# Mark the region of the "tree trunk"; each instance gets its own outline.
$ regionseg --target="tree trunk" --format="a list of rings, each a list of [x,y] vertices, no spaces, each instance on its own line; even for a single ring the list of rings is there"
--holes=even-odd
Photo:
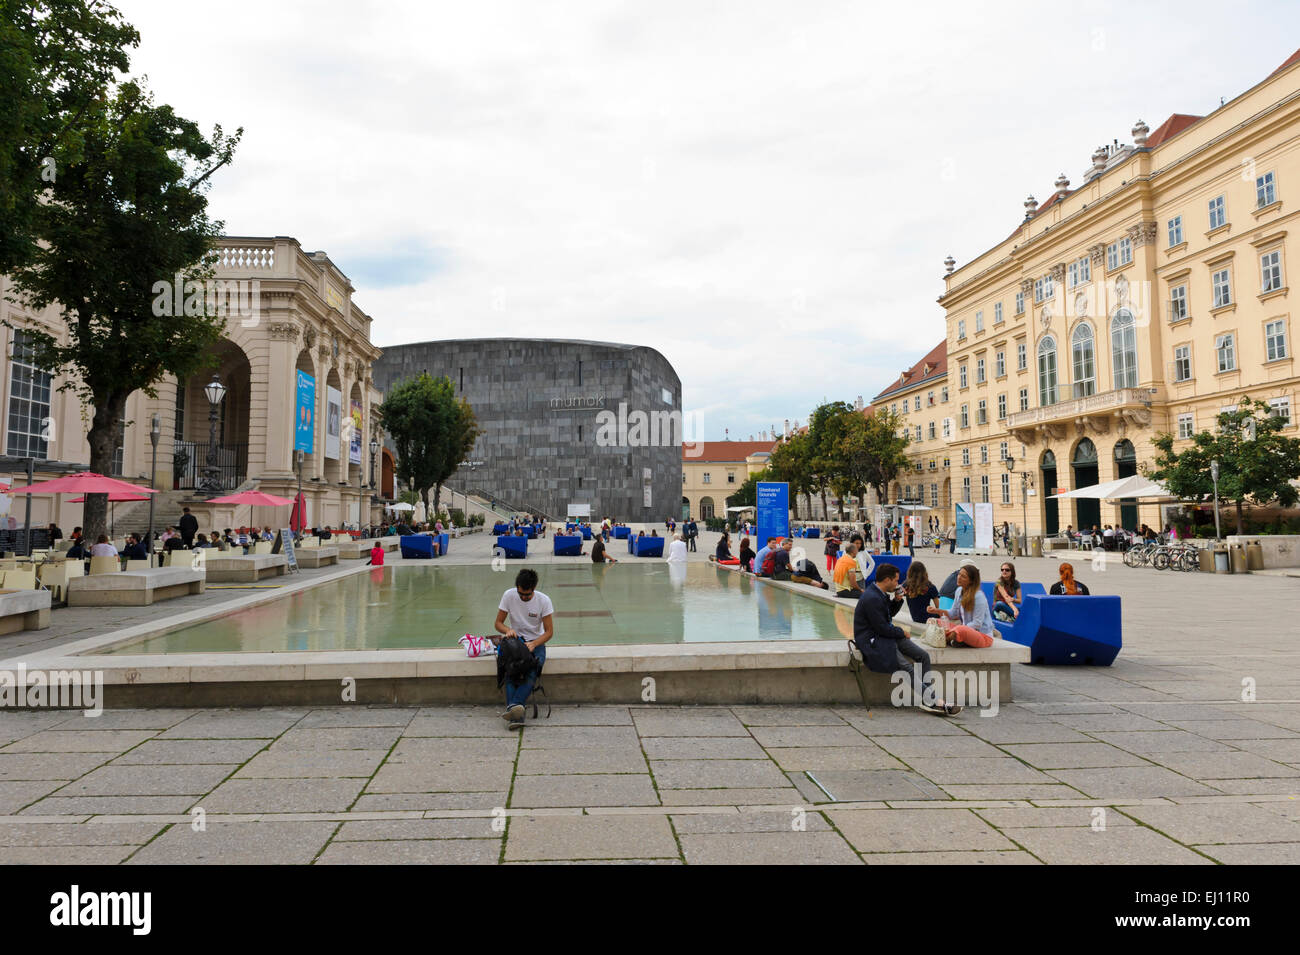
[[[823,507],[822,519],[827,521],[829,512],[827,504],[826,491],[824,485],[820,490],[820,496]]]
[[[421,499],[425,509],[426,515],[426,522],[431,521],[430,509],[429,504],[428,489],[424,488],[420,492]]]
[[[109,397],[102,402],[96,401],[92,424],[87,436],[90,449],[89,471],[107,476],[111,472],[118,434],[118,423],[124,413],[125,397]],[[108,494],[88,494],[84,500],[82,525],[84,538],[91,543],[97,542],[99,536],[108,534],[107,524]]]
[[[1240,499],[1235,502],[1236,522],[1236,535],[1244,535],[1243,522],[1243,503]]]
[[[440,503],[441,483],[439,483],[435,485],[434,506],[434,514],[438,513],[440,509]]]

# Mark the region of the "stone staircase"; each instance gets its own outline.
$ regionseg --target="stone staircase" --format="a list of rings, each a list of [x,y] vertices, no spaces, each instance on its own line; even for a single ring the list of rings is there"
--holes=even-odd
[[[176,526],[182,515],[182,508],[203,497],[192,489],[162,491],[154,496],[154,513],[153,528],[156,535],[168,526]],[[149,501],[110,504],[110,523],[116,538],[123,538],[128,534],[145,535],[149,525]],[[249,480],[227,494],[237,493],[254,488],[257,482]],[[209,530],[201,525],[200,530]]]

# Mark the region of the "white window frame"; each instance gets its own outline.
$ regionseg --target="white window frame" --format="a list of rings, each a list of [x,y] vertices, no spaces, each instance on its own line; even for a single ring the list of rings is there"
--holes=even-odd
[[[1289,358],[1286,323],[1286,319],[1277,319],[1265,323],[1264,329],[1266,349],[1266,361],[1274,361]]]
[[[1169,247],[1177,246],[1183,242],[1183,235],[1182,218],[1180,214],[1167,221],[1168,237],[1168,243]]]
[[[1009,442],[1005,441],[1001,441],[999,444],[999,462],[1004,462],[1008,459],[1009,453]]]
[[[1045,407],[1054,405],[1060,401],[1059,380],[1059,356],[1054,336],[1048,335],[1043,338],[1037,347],[1037,365],[1040,406]],[[1050,355],[1050,369],[1047,362]]]
[[[1185,283],[1170,288],[1170,322],[1182,321],[1187,318],[1187,287]]]
[[[1108,245],[1106,250],[1107,262],[1107,268],[1109,271],[1119,268],[1119,247],[1117,242]]]
[[[1071,334],[1071,358],[1072,394],[1074,398],[1086,397],[1096,393],[1096,358],[1095,335],[1090,324],[1082,321]]]
[[[1000,301],[994,304],[994,324],[998,324],[1002,323],[1004,319],[1003,310],[1003,305]]]
[[[1221,195],[1208,201],[1208,212],[1209,230],[1213,230],[1221,227],[1226,224],[1226,205],[1225,196]]]
[[[986,473],[981,476],[981,503],[990,503],[990,494],[989,477]]]
[[[966,363],[959,364],[959,388],[963,389],[968,387],[968,373]]]
[[[1029,410],[1029,402],[1030,400],[1028,387],[1023,387],[1019,389],[1018,398],[1021,412]]]
[[[1006,376],[1006,369],[1005,350],[1000,350],[995,353],[995,377],[1000,378]]]
[[[1225,373],[1237,370],[1235,351],[1235,335],[1231,333],[1225,333],[1217,336],[1215,340],[1216,362],[1218,373]]]
[[[1257,208],[1263,208],[1274,203],[1276,199],[1276,186],[1275,175],[1273,171],[1269,171],[1260,176],[1256,177]]]
[[[1179,440],[1186,440],[1192,438],[1195,432],[1195,418],[1193,413],[1182,413],[1177,416],[1177,436]]]
[[[1137,335],[1137,325],[1136,318],[1130,309],[1123,308],[1116,311],[1111,321],[1111,360],[1114,389],[1129,388],[1137,388],[1139,379]]]
[[[976,360],[976,368],[975,381],[977,384],[984,383],[986,378],[985,371],[985,359],[979,356]]]
[[[970,427],[969,408],[969,404],[964,404],[960,406],[959,421],[959,427],[962,429],[967,429]]]
[[[1021,342],[1017,344],[1017,370],[1022,371],[1027,369],[1027,343]]]
[[[1290,426],[1293,421],[1291,414],[1291,405],[1290,396],[1281,396],[1267,400],[1273,415],[1283,418],[1285,425]]]
[[[1025,310],[1024,297],[1024,292],[1015,292],[1016,315],[1023,314]]]
[[[1213,301],[1212,308],[1219,308],[1232,304],[1231,275],[1231,267],[1226,267],[1212,273],[1212,278]]]
[[[1002,393],[997,396],[998,412],[998,421],[1004,420],[1007,416],[1007,397],[1006,393]]]
[[[1001,475],[1001,503],[1006,505],[1011,503],[1010,496],[1010,475],[1006,473]]]
[[[1127,235],[1119,240],[1119,250],[1120,264],[1125,265],[1130,264],[1133,258],[1132,247],[1132,241]]]
[[[975,332],[980,332],[984,330],[984,321],[983,316],[984,314],[982,310],[977,310],[975,317]]]
[[[965,320],[958,320],[957,325],[957,339],[962,340],[966,338],[966,329]]]
[[[1079,260],[1079,277],[1080,283],[1085,283],[1091,281],[1091,257],[1086,255]]]
[[[1260,255],[1261,287],[1261,293],[1266,293],[1283,288],[1281,256],[1281,249],[1274,249]]]
[[[988,423],[987,414],[987,399],[982,398],[978,400],[976,414],[976,423],[979,425],[984,425]]]
[[[1174,347],[1174,381],[1180,383],[1192,380],[1191,344],[1183,344]]]
[[[969,466],[970,462],[970,451],[969,447],[962,447],[962,466]]]

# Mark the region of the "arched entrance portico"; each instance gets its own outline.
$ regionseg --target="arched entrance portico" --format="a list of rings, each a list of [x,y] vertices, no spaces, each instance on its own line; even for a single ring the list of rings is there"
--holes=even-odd
[[[710,497],[703,497],[700,502],[700,519],[705,520],[715,517],[715,507],[714,500]]]
[[[1137,474],[1137,463],[1134,445],[1127,439],[1122,439],[1113,446],[1117,480]],[[1133,498],[1120,500],[1120,525],[1127,530],[1136,530],[1138,525],[1138,500]]]
[[[1098,484],[1098,463],[1097,450],[1091,439],[1083,438],[1076,445],[1071,458],[1071,466],[1073,473],[1072,490]],[[1100,525],[1100,500],[1079,497],[1076,502],[1077,529],[1081,531],[1090,530],[1096,525]]]
[[[1044,533],[1048,536],[1056,535],[1059,531],[1059,503],[1052,495],[1056,494],[1057,482],[1057,461],[1054,453],[1050,449],[1044,451],[1040,465],[1040,483],[1043,505]]]
[[[230,339],[222,339],[213,349],[215,360],[213,366],[177,384],[176,413],[176,435],[173,454],[174,486],[179,489],[199,489],[209,465],[213,430],[210,412],[212,407],[205,390],[216,375],[225,390],[224,396],[216,408],[215,449],[210,461],[218,472],[218,481],[224,490],[233,490],[245,480],[248,470],[249,417],[251,402],[251,365],[244,351]]]

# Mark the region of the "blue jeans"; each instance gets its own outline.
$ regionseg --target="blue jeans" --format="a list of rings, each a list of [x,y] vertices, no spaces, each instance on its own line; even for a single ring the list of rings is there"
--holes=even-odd
[[[999,600],[995,602],[993,609],[994,614],[1001,611],[1014,618],[1017,615],[1010,605],[1004,601]]]
[[[540,645],[533,652],[538,661],[538,667],[526,681],[520,684],[511,684],[507,678],[505,684],[507,706],[523,705],[531,694],[540,675],[546,656],[545,645]]]

